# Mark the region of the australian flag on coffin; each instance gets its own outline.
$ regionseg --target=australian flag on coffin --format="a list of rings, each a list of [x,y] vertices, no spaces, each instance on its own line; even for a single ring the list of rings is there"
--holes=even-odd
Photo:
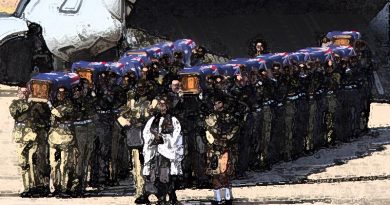
[[[73,73],[77,73],[81,78],[83,78],[87,79],[90,85],[92,86],[92,84],[98,80],[98,77],[100,73],[108,70],[109,63],[105,62],[93,62],[83,61],[79,61],[74,63],[73,62],[71,70]]]
[[[79,75],[75,73],[52,72],[50,73],[40,73],[32,77],[29,82],[29,86],[32,94],[32,99],[30,100],[37,101],[46,101],[50,100],[51,101],[55,100],[56,95],[58,87],[64,87],[70,91],[72,87],[78,84],[80,79]]]
[[[179,51],[182,52],[183,56],[183,63],[188,67],[190,66],[191,60],[192,50],[195,49],[196,45],[196,44],[193,40],[189,39],[179,39],[173,43],[174,47],[173,48],[173,52]]]

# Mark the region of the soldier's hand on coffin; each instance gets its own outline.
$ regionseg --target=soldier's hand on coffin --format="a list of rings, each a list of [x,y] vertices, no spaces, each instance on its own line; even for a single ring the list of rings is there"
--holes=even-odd
[[[61,117],[62,116],[60,112],[55,108],[53,108],[51,112],[54,116],[59,117]]]
[[[126,126],[131,126],[131,125],[130,121],[129,121],[125,118],[121,116],[117,119],[117,120],[121,126],[125,127]]]
[[[182,89],[181,88],[178,92],[178,96],[181,98],[183,95],[184,94]]]

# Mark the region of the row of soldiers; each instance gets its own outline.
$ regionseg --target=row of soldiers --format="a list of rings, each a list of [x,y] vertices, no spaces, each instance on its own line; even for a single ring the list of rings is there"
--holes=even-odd
[[[184,139],[183,177],[178,184],[186,186],[207,187],[212,183],[216,190],[229,187],[229,181],[224,178],[224,183],[220,185],[221,179],[210,180],[210,175],[220,175],[214,168],[225,151],[230,151],[228,174],[242,178],[248,168],[255,170],[269,168],[272,163],[281,160],[290,160],[304,151],[312,151],[318,147],[334,143],[338,140],[347,141],[351,136],[356,136],[366,129],[369,109],[369,68],[361,65],[357,55],[346,59],[336,58],[325,63],[318,61],[296,62],[286,66],[276,63],[268,70],[262,69],[258,70],[242,67],[240,75],[234,76],[215,75],[206,77],[205,85],[199,95],[184,95],[181,89],[178,73],[184,66],[180,61],[181,55],[177,53],[172,63],[166,57],[142,69],[144,78],[137,82],[132,72],[123,75],[118,85],[119,76],[113,72],[102,72],[93,87],[83,78],[79,85],[70,90],[64,87],[59,88],[54,103],[28,102],[28,88],[19,89],[19,100],[14,101],[10,107],[11,114],[15,119],[14,135],[19,145],[19,154],[25,188],[24,196],[39,194],[81,195],[88,184],[94,186],[118,184],[119,178],[128,176],[129,168],[133,170],[133,176],[137,190],[138,202],[145,201],[144,186],[144,179],[141,174],[143,161],[142,151],[144,143],[142,139],[142,131],[148,119],[155,115],[156,98],[162,94],[168,96],[172,113],[180,122]],[[217,117],[214,112],[222,102],[223,117],[229,126],[220,126],[217,131],[207,130],[215,125]],[[214,145],[215,132],[230,138]],[[161,71],[167,71],[162,79]]]
[[[270,165],[278,161],[294,159],[304,152],[311,152],[317,148],[333,144],[337,141],[349,141],[350,138],[358,136],[366,130],[369,113],[370,85],[369,81],[370,75],[370,68],[361,66],[358,55],[343,59],[337,57],[333,60],[329,60],[324,64],[319,61],[295,62],[285,67],[275,62],[270,70],[261,69],[255,71],[244,67],[240,75],[233,79],[227,76],[214,76],[206,77],[206,88],[203,92],[203,98],[212,98],[213,93],[223,93],[227,96],[231,113],[240,119],[240,131],[236,140],[238,144],[236,155],[236,173],[238,178],[245,177],[245,172],[249,167],[253,170],[269,169]]]
[[[24,188],[21,196],[45,196],[49,195],[74,196],[82,195],[88,185],[92,187],[100,187],[104,185],[118,185],[119,179],[129,177],[129,170],[133,169],[136,182],[142,184],[141,174],[142,150],[143,143],[136,140],[147,120],[155,110],[156,104],[150,102],[158,95],[169,92],[164,86],[170,83],[165,83],[177,78],[177,74],[184,66],[182,53],[176,51],[173,62],[169,56],[162,56],[159,62],[154,62],[143,69],[143,79],[137,82],[134,72],[130,72],[121,77],[115,72],[106,71],[99,73],[97,80],[92,84],[86,79],[81,78],[80,83],[71,89],[65,86],[54,91],[55,97],[46,102],[30,100],[30,87],[20,87],[18,91],[18,99],[13,101],[9,108],[12,116],[15,120],[15,126],[12,134],[18,145],[19,164],[21,168]],[[204,50],[201,46],[193,50],[192,63],[200,63],[204,57]],[[121,124],[117,117],[127,117],[131,123],[131,127]],[[164,81],[159,80],[159,66],[164,66]]]

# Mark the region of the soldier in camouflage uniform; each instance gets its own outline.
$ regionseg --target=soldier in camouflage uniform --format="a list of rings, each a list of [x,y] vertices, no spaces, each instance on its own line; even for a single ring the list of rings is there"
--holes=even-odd
[[[43,102],[32,102],[31,115],[31,119],[33,123],[32,128],[33,132],[37,133],[37,140],[36,138],[37,146],[36,157],[34,158],[37,166],[36,171],[37,171],[35,179],[36,187],[37,192],[42,196],[45,196],[50,193],[49,184],[50,172],[49,155],[48,132],[50,128],[50,118],[51,114],[50,109],[47,103]]]
[[[286,104],[287,88],[287,80],[286,76],[283,71],[281,66],[279,63],[275,63],[272,68],[272,72],[274,79],[276,83],[274,95],[275,102],[275,106],[273,107],[275,116],[272,120],[273,129],[271,130],[270,151],[271,156],[270,157],[271,161],[274,163],[282,159],[286,159],[289,147],[287,147],[288,140],[286,137],[288,133],[286,133],[286,110],[284,105]]]
[[[357,129],[358,129],[357,133],[361,134],[366,132],[368,128],[367,129],[368,116],[366,116],[367,112],[366,113],[367,104],[369,104],[369,95],[370,91],[368,89],[368,84],[367,77],[365,73],[364,68],[359,64],[359,60],[358,56],[352,56],[350,59],[351,70],[355,71],[353,75],[353,83],[358,86],[357,87],[357,94],[359,99],[358,99],[356,103],[360,105],[357,108],[358,117],[357,122]]]
[[[75,173],[75,155],[77,151],[76,146],[76,141],[74,133],[74,107],[69,96],[69,92],[63,86],[57,89],[57,97],[56,101],[51,108],[52,120],[51,128],[49,132],[50,158],[51,173],[50,176],[50,188],[53,195],[58,193],[66,195],[76,191],[68,187],[73,185],[71,173]]]
[[[76,176],[79,182],[77,189],[78,194],[83,194],[87,185],[87,178],[91,160],[91,154],[94,148],[94,143],[96,139],[96,129],[95,122],[97,118],[95,107],[95,97],[92,97],[90,91],[88,83],[85,79],[80,79],[80,85],[74,88],[73,93],[73,99],[75,115],[74,127],[75,131],[75,137],[77,142],[77,146],[79,151],[78,154],[76,170]]]
[[[304,129],[299,129],[304,127],[304,123],[302,119],[305,109],[305,101],[304,97],[300,96],[302,92],[302,80],[307,76],[299,75],[301,71],[302,73],[305,66],[299,65],[285,66],[285,69],[287,81],[287,94],[285,107],[286,113],[285,123],[286,133],[286,147],[284,159],[286,160],[290,160],[300,153],[303,146],[302,137],[304,134]]]
[[[252,152],[254,152],[250,155],[255,157],[251,157],[250,166],[250,170],[261,170],[261,158],[262,136],[262,124],[263,126],[262,117],[263,113],[262,112],[262,106],[264,102],[264,79],[261,74],[260,74],[254,69],[251,73],[251,77],[250,79],[251,85],[254,89],[254,93],[252,97],[254,101],[251,106],[251,110],[253,118],[253,126],[251,131],[252,133]],[[262,70],[258,71],[262,73]]]
[[[33,131],[33,127],[31,115],[31,110],[32,104],[28,100],[28,91],[26,87],[20,87],[18,90],[18,100],[13,100],[9,108],[11,116],[15,119],[15,125],[13,130],[12,135],[15,141],[18,145],[17,150],[17,154],[19,158],[19,162],[18,163],[21,168],[24,190],[21,194],[22,197],[32,196],[32,194],[37,194],[36,185],[37,180],[39,180],[37,173],[36,156],[38,145],[38,134]]]
[[[324,145],[325,143],[323,135],[316,133],[319,128],[319,121],[323,118],[317,118],[317,112],[319,112],[318,105],[318,99],[316,93],[319,89],[321,76],[324,75],[320,71],[321,64],[312,61],[307,63],[308,68],[310,68],[310,74],[308,79],[307,92],[306,90],[307,95],[308,107],[307,111],[308,113],[307,124],[308,122],[307,131],[304,137],[304,151],[311,151],[314,149],[315,143],[319,142],[320,145]],[[319,140],[315,140],[315,138],[318,139]]]
[[[209,180],[204,171],[206,156],[204,136],[204,116],[205,114],[202,110],[202,101],[198,95],[183,95],[182,91],[180,87],[180,82],[177,80],[173,80],[171,84],[171,92],[168,93],[168,98],[172,105],[171,113],[176,116],[181,123],[185,149],[185,158],[183,166],[183,174],[186,181],[184,181],[185,186],[205,187]]]
[[[147,197],[144,192],[144,180],[141,174],[141,167],[143,163],[141,160],[143,159],[142,152],[141,150],[143,145],[142,138],[142,130],[145,125],[147,120],[153,115],[153,111],[157,104],[157,101],[153,100],[150,95],[151,91],[147,81],[141,80],[137,85],[135,93],[129,93],[128,101],[126,107],[120,114],[120,116],[117,120],[125,130],[124,131],[126,134],[126,144],[128,149],[131,153],[133,166],[133,177],[136,188],[136,203],[144,203],[148,202]]]
[[[109,76],[108,72],[103,72],[99,74],[98,81],[96,87],[97,87],[96,94],[95,108],[97,112],[99,120],[97,120],[95,124],[96,128],[96,133],[97,137],[95,143],[93,155],[93,166],[91,176],[90,185],[94,187],[98,187],[102,183],[110,183],[110,161],[111,157],[112,137],[112,131],[114,119],[113,109],[114,99],[114,94],[110,85],[109,80]]]
[[[260,116],[262,123],[261,136],[260,145],[261,143],[260,152],[260,169],[270,169],[270,159],[269,148],[271,139],[272,125],[273,127],[272,121],[274,117],[274,110],[273,112],[274,100],[273,95],[275,88],[275,81],[272,79],[270,74],[264,69],[260,69],[260,77],[264,90],[262,109],[262,115]]]
[[[128,86],[130,85],[129,79],[124,76],[119,86],[117,83],[118,76],[115,72],[110,72],[110,77],[111,81],[110,86],[113,98],[112,111],[112,116],[114,121],[112,129],[111,149],[110,170],[110,179],[109,186],[119,185],[118,177],[119,171],[119,164],[122,163],[123,165],[123,160],[128,160],[119,157],[122,153],[119,151],[125,149],[124,137],[121,131],[121,126],[115,121],[126,103],[127,99],[127,95],[126,94],[128,90]],[[124,83],[124,79],[128,79]]]
[[[231,204],[232,200],[232,192],[230,178],[234,173],[234,166],[232,160],[232,153],[230,149],[239,130],[237,119],[227,110],[224,107],[225,98],[220,94],[214,98],[214,111],[206,119],[206,138],[208,143],[207,146],[207,162],[206,173],[212,177],[212,181],[214,192],[214,197],[215,201],[212,203],[218,204],[222,202],[222,198],[226,199],[227,204]]]
[[[334,144],[336,139],[335,138],[335,117],[337,104],[336,93],[338,91],[340,82],[340,74],[335,71],[333,61],[329,60],[326,65],[326,72],[324,80],[325,85],[327,89],[326,92],[327,110],[325,116],[326,132],[326,136],[325,136],[327,144]]]
[[[348,59],[342,58],[337,65],[337,72],[339,73],[340,77],[339,89],[336,95],[337,101],[338,102],[336,110],[335,125],[335,129],[336,139],[344,142],[348,142],[350,138],[352,132],[351,127],[351,109],[355,109],[352,105],[354,98],[354,96],[351,96],[352,87],[349,86],[349,82],[353,71],[349,68],[349,64]],[[348,97],[351,98],[353,99],[348,99]]]
[[[251,115],[250,108],[252,106],[253,102],[252,103],[253,90],[249,83],[249,72],[245,66],[240,66],[241,74],[236,76],[234,80],[234,85],[230,89],[230,94],[232,95],[235,105],[234,112],[238,114],[234,116],[237,117],[239,121],[240,132],[237,138],[238,150],[236,176],[240,179],[247,178],[246,172],[248,169],[250,157],[250,153],[252,152],[250,144],[253,138],[252,132],[253,122],[253,116]]]
[[[121,139],[119,139],[120,145],[118,148],[118,163],[115,164],[118,166],[117,175],[119,179],[126,179],[131,174],[130,170],[132,170],[132,164],[130,160],[128,159],[131,159],[129,151],[127,148],[126,143],[126,135],[124,135],[123,131],[122,133],[123,129],[119,123],[116,120],[114,128],[114,132],[115,132],[119,131],[121,135]],[[119,110],[119,115],[125,108],[126,110],[126,104],[129,99],[129,97],[135,93],[135,89],[137,82],[136,74],[132,71],[131,71],[124,74],[123,79],[121,85],[121,87],[125,90],[124,93],[126,93],[126,99],[124,105],[121,106]]]

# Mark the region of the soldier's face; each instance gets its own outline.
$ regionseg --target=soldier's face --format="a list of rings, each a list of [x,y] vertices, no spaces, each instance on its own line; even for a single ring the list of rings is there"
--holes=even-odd
[[[116,77],[114,76],[110,76],[109,81],[110,85],[114,85],[116,82]]]
[[[171,88],[174,93],[178,93],[180,90],[180,84],[178,80],[173,80],[171,84]]]
[[[143,86],[139,86],[137,89],[137,93],[142,96],[143,95],[145,95],[146,91],[145,87]]]
[[[264,49],[262,43],[257,43],[256,45],[256,49],[259,53],[259,51],[263,51]]]
[[[222,101],[215,101],[214,104],[214,109],[215,111],[219,111],[223,110],[223,107],[224,105]]]
[[[81,91],[75,90],[73,94],[73,98],[76,99],[80,98],[81,96]]]
[[[60,90],[57,94],[57,100],[59,101],[63,101],[65,98],[65,92],[61,91]]]
[[[18,94],[17,95],[19,99],[28,99],[28,92],[26,88],[22,88],[18,90]]]

